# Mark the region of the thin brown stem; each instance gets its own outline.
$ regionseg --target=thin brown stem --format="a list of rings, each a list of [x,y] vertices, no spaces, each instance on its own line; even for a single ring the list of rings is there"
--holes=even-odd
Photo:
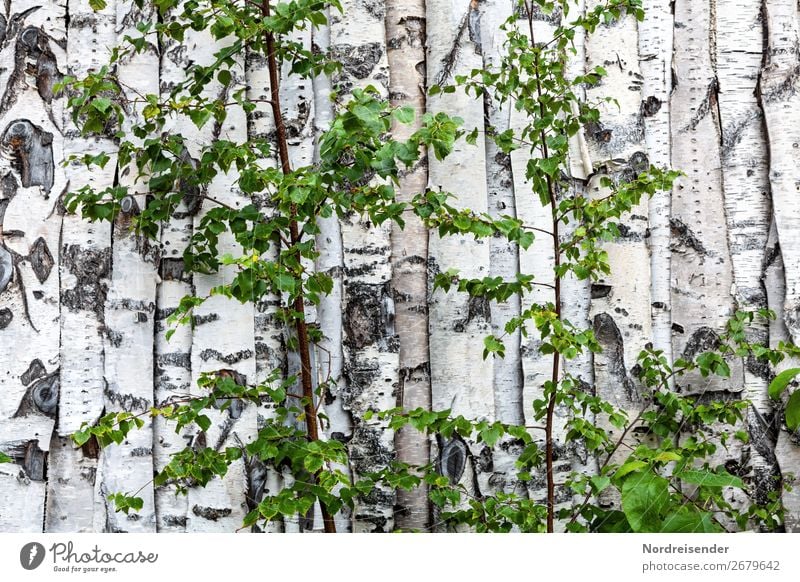
[[[301,363],[301,382],[303,395],[307,400],[304,407],[306,428],[310,440],[314,441],[319,440],[317,409],[314,404],[314,394],[310,358],[311,343],[309,339],[302,293],[298,294],[294,301],[293,306],[296,313],[295,326]],[[279,158],[282,172],[286,175],[291,173],[287,134],[280,103],[279,74],[280,69],[277,62],[275,38],[271,31],[265,30],[265,39],[270,87],[270,102],[276,128]],[[290,226],[290,242],[294,248],[301,240],[297,216],[297,208],[294,203],[291,207]],[[323,519],[325,533],[336,533],[334,520],[324,503],[320,502],[320,507]],[[261,8],[264,18],[270,17],[270,0],[262,0]]]

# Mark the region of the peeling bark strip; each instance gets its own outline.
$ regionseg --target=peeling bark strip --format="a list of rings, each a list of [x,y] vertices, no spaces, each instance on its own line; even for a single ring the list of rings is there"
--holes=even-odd
[[[733,279],[727,238],[721,174],[720,123],[717,102],[718,86],[708,39],[709,28],[712,24],[710,4],[706,1],[675,0],[675,44],[674,61],[676,84],[671,99],[672,167],[680,169],[687,174],[676,181],[672,202],[672,264],[672,321],[684,331],[673,336],[674,357],[692,357],[710,333],[719,334],[735,308],[730,292]],[[699,373],[688,374],[675,382],[687,393],[721,390],[739,391],[743,388],[742,365],[739,359],[730,361],[731,379],[712,376],[703,379]]]

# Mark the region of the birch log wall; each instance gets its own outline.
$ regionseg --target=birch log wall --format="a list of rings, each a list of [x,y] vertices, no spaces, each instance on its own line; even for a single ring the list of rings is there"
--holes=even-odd
[[[217,297],[195,315],[196,325],[164,340],[165,320],[185,294],[208,289],[231,274],[187,276],[179,258],[205,208],[187,202],[152,243],[128,234],[124,214],[115,224],[91,223],[64,213],[63,195],[87,183],[102,187],[131,179],[117,172],[113,158],[102,172],[61,163],[68,155],[114,150],[111,137],[81,138],[52,87],[65,74],[80,76],[105,62],[109,49],[141,19],[156,18],[128,0],[110,0],[102,12],[93,11],[86,0],[9,0],[0,9],[0,370],[0,449],[15,460],[0,466],[0,531],[234,531],[259,498],[291,478],[242,459],[221,480],[181,498],[147,484],[175,450],[203,438],[208,445],[249,441],[271,410],[247,408],[220,412],[214,434],[175,431],[157,420],[116,448],[73,447],[68,435],[108,410],[139,410],[191,391],[200,373],[221,367],[252,381],[264,380],[273,368],[296,369],[272,298],[244,306]],[[570,75],[602,64],[610,73],[587,97],[615,96],[620,104],[575,141],[575,172],[612,177],[654,163],[685,171],[673,191],[644,202],[625,218],[621,238],[605,243],[615,273],[592,286],[567,282],[570,318],[593,326],[605,351],[591,361],[572,363],[571,372],[625,409],[638,401],[632,370],[638,351],[648,342],[677,358],[712,347],[735,309],[773,308],[780,318],[754,331],[756,341],[800,339],[800,130],[795,116],[800,104],[800,27],[796,0],[644,0],[645,22],[626,19],[579,37]],[[334,292],[311,314],[326,337],[315,354],[320,377],[335,380],[323,399],[330,422],[323,436],[348,443],[353,473],[381,468],[394,458],[415,462],[461,454],[458,476],[476,494],[502,490],[543,498],[543,482],[515,483],[509,446],[495,457],[477,443],[430,441],[409,430],[394,435],[382,421],[360,419],[364,411],[396,405],[452,408],[456,414],[510,422],[531,420],[531,405],[550,369],[532,338],[509,337],[506,359],[482,361],[482,336],[500,330],[531,298],[496,306],[455,292],[432,292],[432,276],[453,266],[469,277],[512,276],[519,268],[546,283],[554,258],[546,243],[524,251],[496,240],[440,239],[412,219],[403,231],[355,217],[322,221],[316,267],[334,277]],[[344,67],[338,76],[301,82],[284,73],[285,108],[294,164],[313,163],[316,138],[335,114],[328,95],[372,84],[395,104],[460,115],[468,127],[504,129],[521,123],[513,108],[458,93],[426,98],[424,87],[497,62],[504,50],[499,25],[512,11],[512,0],[346,0],[344,17],[332,14],[329,26],[296,39],[308,46],[331,50]],[[405,174],[398,194],[405,199],[425,187],[458,193],[457,205],[494,215],[513,214],[534,225],[547,219],[524,180],[525,150],[506,155],[481,138],[475,147],[462,142],[444,163],[428,157]],[[750,398],[749,445],[727,451],[721,459],[745,468],[761,497],[774,487],[775,476],[800,473],[800,441],[786,432],[765,393],[770,373],[752,362],[731,362],[731,381],[685,377],[674,388],[709,398]],[[155,44],[117,67],[121,81],[146,93],[169,92],[190,62],[206,62],[219,46],[195,32],[182,43]],[[337,518],[338,531],[389,531],[397,527],[425,530],[439,527],[418,493],[377,492]],[[241,111],[202,133],[182,125],[191,159],[202,140],[273,134],[270,109],[260,103],[247,121]],[[265,64],[250,54],[235,71],[235,82],[257,101],[269,91]],[[106,504],[107,492],[141,487],[146,506],[136,515],[115,514]],[[271,526],[270,531],[320,530],[319,511]],[[212,184],[216,196],[235,206],[246,202],[229,174]],[[800,531],[800,492],[784,493],[788,529]],[[557,471],[566,472],[588,464],[577,451],[557,450]],[[545,40],[557,15],[538,15],[533,31]],[[585,0],[579,9],[590,10],[597,0]],[[145,190],[131,204],[144,204]]]

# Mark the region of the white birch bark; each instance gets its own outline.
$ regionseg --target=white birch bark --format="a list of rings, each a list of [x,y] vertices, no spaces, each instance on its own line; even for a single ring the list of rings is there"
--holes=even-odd
[[[798,102],[797,53],[799,38],[797,4],[792,2],[768,0],[764,2],[767,25],[767,49],[765,62],[761,74],[759,93],[767,129],[770,167],[769,176],[772,198],[774,228],[778,243],[768,246],[767,290],[770,295],[770,306],[774,309],[785,326],[776,323],[770,326],[770,344],[790,339],[796,344],[798,340],[798,304],[800,257],[797,240],[798,148],[800,133],[792,122]],[[797,473],[800,454],[796,438],[785,430],[781,423],[775,452],[782,474]],[[800,531],[800,496],[797,492],[798,481],[794,479],[788,483],[796,488],[791,492],[784,492],[783,501],[787,511],[786,531]],[[776,268],[769,269],[772,258],[779,255],[783,266],[783,281],[776,277]],[[774,302],[772,298],[779,299],[780,303]]]
[[[342,222],[344,269],[343,295],[344,373],[348,387],[343,395],[345,409],[351,412],[354,422],[353,437],[349,442],[350,458],[354,474],[384,468],[394,458],[393,433],[387,427],[387,422],[374,417],[368,421],[361,418],[366,410],[379,410],[391,408],[396,404],[396,392],[398,384],[399,343],[394,330],[394,302],[391,294],[390,223],[375,227],[365,218],[350,216]],[[387,96],[389,80],[384,21],[385,5],[383,0],[365,3],[348,0],[342,3],[344,16],[331,14],[331,45],[334,55],[342,64],[342,71],[333,83],[343,96],[355,87],[374,86],[383,96]],[[394,492],[380,486],[358,501],[353,512],[353,532],[390,531],[393,527]]]
[[[169,329],[168,318],[177,309],[182,298],[194,295],[192,275],[184,270],[183,254],[189,244],[193,231],[193,215],[199,201],[193,198],[198,192],[184,184],[186,196],[167,223],[163,224],[160,232],[161,254],[159,265],[160,282],[157,289],[154,335],[155,356],[154,369],[154,398],[157,406],[165,406],[174,400],[189,396],[193,385],[192,372],[192,329],[190,325],[181,325],[174,328],[174,334],[167,341],[166,334]],[[158,417],[153,420],[154,469],[160,472],[170,461],[172,455],[179,452],[192,442],[197,428],[189,425],[176,434],[174,422]],[[175,486],[165,485],[154,489],[158,532],[185,532],[189,509],[187,495],[176,495]],[[184,46],[173,40],[165,40],[160,51],[160,81],[159,92],[162,100],[167,99],[172,89],[184,80],[186,64]],[[192,137],[195,128],[189,120],[184,118],[172,118],[167,121],[166,130]]]
[[[404,214],[405,228],[393,225],[391,234],[392,254],[392,291],[396,308],[395,325],[399,340],[399,390],[397,404],[408,409],[431,409],[431,393],[427,314],[427,284],[428,232],[421,220],[409,211]],[[423,1],[388,0],[386,20],[387,48],[390,77],[389,94],[392,106],[413,106],[416,115],[413,124],[394,124],[392,131],[394,139],[402,140],[421,127],[421,118],[425,111],[425,6]],[[427,486],[423,485],[412,491],[398,490],[395,524],[398,529],[424,531],[430,526],[430,513],[427,495]],[[430,444],[426,435],[409,426],[397,432],[395,442],[398,460],[416,465],[424,465],[430,461]],[[397,191],[398,200],[408,201],[427,187],[427,159],[424,153],[418,164],[403,171]]]
[[[200,394],[196,383],[201,374],[224,370],[239,375],[242,380],[252,383],[255,373],[254,317],[252,303],[241,304],[235,300],[216,295],[211,297],[193,313],[191,365],[192,394]],[[215,478],[204,488],[191,488],[188,493],[187,531],[231,532],[239,528],[247,511],[247,478],[244,460],[240,459],[230,465],[224,478]],[[255,436],[257,423],[255,406],[232,406],[224,411],[210,411],[208,415],[213,424],[208,432],[197,432],[193,442],[194,447],[208,446],[219,450],[249,442]],[[200,131],[184,127],[181,132],[187,139],[190,156],[197,157],[198,147],[219,138],[239,143],[246,140],[247,122],[243,110],[230,106],[224,123],[204,126]],[[176,63],[190,55],[193,62],[204,64],[213,62],[213,53],[223,47],[223,41],[215,42],[208,33],[187,34],[184,44],[187,50],[176,53]],[[236,172],[219,173],[208,187],[207,196],[233,207],[241,207],[250,201],[238,191]],[[212,287],[231,282],[235,273],[231,266],[223,266],[213,275],[194,274],[193,281],[197,296],[207,297]],[[215,83],[209,84],[204,92],[208,98],[228,100],[228,95],[244,82],[244,63],[238,63],[231,70],[233,77],[230,87],[226,89]],[[236,256],[241,252],[229,233],[222,233],[218,246],[220,254],[229,253]],[[196,227],[203,213],[215,205],[209,200],[205,200],[194,219]]]
[[[763,280],[764,259],[770,225],[768,169],[769,163],[763,116],[757,97],[757,84],[763,57],[763,27],[760,4],[741,3],[734,0],[719,0],[716,7],[715,40],[717,73],[719,81],[719,104],[722,144],[721,158],[729,245],[733,267],[734,297],[738,309],[751,311],[767,307],[767,298]],[[765,436],[765,418],[771,409],[767,393],[767,385],[770,375],[766,365],[752,358],[744,362],[744,391],[752,406],[747,415],[747,426],[751,442],[744,448],[753,469],[754,496],[765,501],[767,492],[776,490],[778,483],[771,477],[778,471],[772,445]],[[758,318],[749,333],[749,341],[761,344],[768,343],[768,323]]]
[[[65,5],[55,3],[44,10],[33,2],[19,2],[6,7],[2,22],[3,39],[0,43],[0,61],[3,65],[0,81],[3,92],[0,102],[0,177],[0,342],[8,347],[0,357],[0,391],[0,449],[16,460],[14,464],[5,465],[0,483],[0,496],[9,502],[0,512],[0,531],[41,532],[44,521],[47,457],[56,416],[59,393],[59,279],[58,275],[61,216],[58,206],[59,197],[65,186],[64,171],[55,164],[62,157],[63,141],[60,102],[53,99],[52,86],[64,69]]]
[[[128,168],[118,170],[118,184],[128,187],[131,195],[116,218],[113,230],[111,279],[105,305],[104,354],[106,389],[105,394],[105,412],[127,411],[137,415],[145,413],[153,404],[154,388],[153,363],[153,343],[157,277],[156,268],[159,252],[157,244],[131,232],[131,217],[146,205],[146,184],[135,180],[136,169]],[[153,467],[153,435],[151,418],[145,414],[143,428],[130,432],[123,443],[103,449],[98,460],[94,521],[95,530],[115,532],[156,532],[154,493],[151,483]],[[127,57],[117,65],[117,75],[130,110],[122,129],[130,134],[130,127],[141,120],[142,103],[138,94],[158,94],[159,84],[157,47],[151,44],[143,52]],[[135,24],[154,20],[152,9],[140,10],[131,2],[116,2],[117,40],[123,46],[125,36],[137,36]],[[133,493],[142,488],[136,495],[144,500],[144,507],[139,512],[119,513],[107,498],[112,493]]]
[[[639,388],[632,373],[638,355],[653,336],[651,325],[651,259],[647,245],[648,223],[648,198],[644,198],[619,220],[620,237],[603,244],[602,248],[607,252],[611,274],[591,283],[591,316],[593,329],[603,351],[594,356],[596,394],[627,414],[629,419],[635,418],[642,406]],[[586,43],[587,71],[602,66],[608,73],[598,85],[586,90],[589,101],[612,96],[619,104],[599,104],[601,123],[587,127],[587,140],[595,170],[587,185],[587,195],[591,198],[601,198],[610,194],[609,190],[598,185],[603,176],[615,183],[631,180],[648,167],[643,119],[640,105],[643,99],[637,21],[631,14],[608,25],[600,25],[594,33],[588,34]],[[620,431],[608,422],[606,415],[599,415],[595,421],[616,442]],[[619,499],[607,490],[600,498],[600,504],[615,504]],[[628,455],[629,450],[623,448],[614,459],[615,463]],[[602,3],[589,0],[586,9],[590,12]],[[629,445],[637,443],[632,431],[624,442]]]
[[[111,269],[110,228],[108,223],[89,223],[78,215],[66,215],[63,220],[60,251],[61,301],[60,392],[58,414],[58,436],[66,437],[80,428],[82,423],[93,423],[103,411],[105,386],[103,352],[104,306]],[[49,531],[68,531],[91,530],[93,521],[93,508],[97,449],[90,445],[76,451],[65,451],[73,444],[67,439],[56,439],[59,444],[66,445],[53,456],[49,469],[52,475],[71,475],[62,481],[50,479],[47,527]],[[69,19],[67,35],[68,74],[79,78],[91,71],[97,71],[107,61],[110,48],[116,43],[114,2],[96,13],[83,0],[75,0],[68,3]],[[106,168],[87,172],[79,161],[71,162],[65,169],[69,190],[74,191],[87,184],[99,191],[113,183],[116,160],[112,152]],[[64,157],[114,151],[113,141],[107,137],[83,138],[66,114],[64,120]]]
[[[672,88],[672,60],[673,22],[672,3],[665,0],[644,0],[645,19],[638,24],[638,45],[641,80],[641,114],[643,121],[647,158],[652,165],[663,168],[669,167],[671,162],[670,95]],[[670,233],[671,191],[658,191],[651,197],[648,207],[649,236],[647,240],[650,252],[652,342],[654,349],[663,351],[668,361],[672,360]]]
[[[463,415],[468,418],[492,420],[494,415],[493,371],[495,360],[482,358],[483,338],[491,333],[489,306],[487,301],[452,290],[447,293],[438,290],[429,295],[429,345],[431,356],[431,389],[433,410],[451,409],[454,415]],[[468,3],[458,0],[431,0],[426,3],[428,48],[427,85],[454,84],[454,77],[483,66],[480,47],[479,7],[476,1]],[[456,196],[450,203],[459,208],[468,208],[478,213],[487,211],[486,173],[486,156],[483,140],[473,147],[460,139],[444,163],[429,155],[428,187],[432,190],[452,193]],[[464,278],[482,278],[489,275],[490,243],[485,239],[475,240],[470,236],[448,236],[440,239],[435,229],[429,238],[429,260],[431,275],[453,268]],[[457,112],[467,130],[484,127],[482,102],[458,90],[450,95],[442,93],[427,98],[428,111]],[[470,443],[470,458],[463,479],[471,495],[478,496],[488,488],[490,463],[480,462],[482,449],[491,452],[483,446]]]
[[[687,175],[677,180],[673,191],[671,224],[673,352],[675,357],[691,358],[715,347],[727,321],[735,309],[731,292],[733,282],[722,192],[720,136],[716,73],[713,67],[708,31],[712,24],[710,3],[677,0],[675,6],[674,66],[676,78],[671,100],[672,165]],[[699,372],[692,372],[676,380],[676,385],[685,393],[694,394],[710,391],[741,391],[743,384],[741,360],[730,360],[731,378],[724,378],[714,375],[702,378]]]

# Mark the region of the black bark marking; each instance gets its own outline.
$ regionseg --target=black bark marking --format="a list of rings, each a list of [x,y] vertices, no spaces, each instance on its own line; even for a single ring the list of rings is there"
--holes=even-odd
[[[608,374],[623,388],[629,401],[636,402],[640,399],[634,383],[627,372],[624,359],[624,341],[621,333],[612,316],[606,313],[601,313],[594,316],[593,325],[596,338],[602,347],[602,353],[595,356],[598,361],[605,360]]]
[[[715,350],[720,346],[721,340],[716,331],[708,327],[704,326],[694,331],[687,342],[682,355],[683,358],[690,361],[698,354]]]
[[[204,506],[194,505],[192,509],[192,513],[197,516],[215,522],[222,518],[229,516],[233,511],[229,508],[215,508]]]
[[[611,294],[613,286],[599,283],[595,283],[591,285],[591,299],[597,299],[607,297]]]
[[[25,417],[31,414],[36,414],[40,413],[51,417],[55,417],[57,407],[60,388],[60,384],[59,371],[57,370],[52,373],[36,380],[26,391],[16,412],[14,417]]]
[[[2,227],[6,210],[11,201],[16,195],[18,188],[18,184],[12,173],[8,172],[0,180],[0,194],[3,194],[0,198],[0,228]]]
[[[677,218],[670,218],[670,224],[672,239],[671,244],[672,250],[676,250],[682,247],[690,248],[702,256],[710,255],[700,240],[687,225]]]
[[[437,472],[447,477],[453,485],[457,484],[463,475],[469,453],[467,445],[461,437],[456,434],[452,438],[445,441],[441,436],[437,434],[437,439],[439,447],[439,454],[436,465]]]
[[[14,269],[13,259],[11,254],[0,241],[0,293],[2,293],[6,288],[11,280]]]
[[[40,283],[44,283],[48,278],[55,263],[52,255],[43,237],[39,237],[33,244],[30,250],[28,258],[31,264],[33,271]]]
[[[193,216],[200,210],[203,200],[203,192],[200,186],[193,180],[189,177],[183,177],[178,180],[177,189],[183,194],[182,198],[183,202],[186,207],[186,212],[189,216]],[[184,165],[182,169],[187,171],[188,176],[194,175],[199,166],[199,161],[190,156],[188,149],[184,147],[180,155],[180,160]]]
[[[137,410],[147,410],[151,405],[151,401],[145,398],[133,396],[132,394],[124,394],[112,391],[107,384],[104,390],[104,394],[108,401],[118,406],[123,410],[129,412],[133,412]]]
[[[53,135],[27,120],[18,119],[7,125],[0,142],[5,150],[9,151],[12,157],[12,166],[20,176],[23,187],[42,186],[48,196],[54,182],[54,163],[52,147]]]
[[[662,103],[659,99],[654,96],[650,96],[643,100],[641,106],[641,115],[644,117],[650,117],[656,114],[660,110]]]
[[[97,249],[85,248],[78,245],[65,245],[62,251],[61,259],[67,271],[77,278],[76,286],[71,289],[62,289],[61,296],[61,303],[71,311],[86,310],[94,311],[99,317],[103,315],[108,288],[106,280],[109,275],[111,266],[111,249]]]
[[[199,356],[203,361],[207,361],[212,358],[230,365],[232,365],[243,360],[248,359],[254,355],[252,351],[248,349],[243,350],[230,354],[223,355],[222,353],[216,350],[208,348],[200,352]]]
[[[166,366],[179,367],[187,370],[191,370],[191,357],[189,353],[183,352],[176,352],[172,353],[157,354],[157,366],[160,367]]]
[[[465,331],[468,325],[474,320],[481,320],[487,323],[491,322],[490,309],[490,303],[488,298],[477,296],[468,298],[467,309],[467,314],[465,318],[456,321],[453,326],[453,330],[460,333]]]
[[[706,96],[697,108],[695,114],[689,122],[683,129],[683,131],[694,131],[699,123],[713,110],[717,110],[718,106],[718,82],[715,77],[711,82],[708,87],[706,92]]]
[[[10,324],[13,319],[13,314],[9,308],[2,308],[0,311],[0,330],[5,329]]]
[[[372,284],[354,282],[346,284],[346,304],[343,323],[345,333],[344,344],[355,349],[360,349],[372,345],[377,345],[381,351],[394,351],[396,347],[396,337],[394,331],[394,315],[391,297],[391,289],[389,283],[381,284]]]
[[[159,268],[159,274],[162,281],[171,280],[187,282],[191,279],[190,274],[185,273],[183,258],[164,258],[160,261]]]
[[[31,362],[27,370],[19,377],[23,385],[27,386],[32,382],[46,375],[46,369],[40,359],[33,359]]]

